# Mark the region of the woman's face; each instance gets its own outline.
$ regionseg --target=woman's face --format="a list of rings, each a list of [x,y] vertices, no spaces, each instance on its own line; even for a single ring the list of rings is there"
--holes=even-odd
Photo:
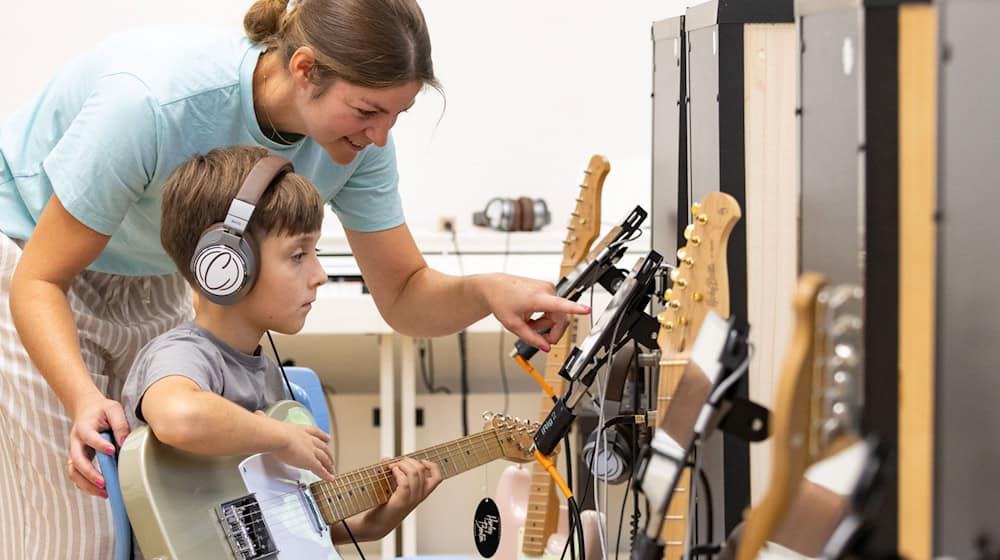
[[[389,131],[394,125],[400,113],[410,108],[423,85],[417,81],[385,89],[372,89],[354,85],[341,80],[336,82],[319,96],[309,98],[300,109],[305,128],[305,134],[325,149],[333,160],[340,164],[349,164],[368,143],[381,147],[386,144]]]

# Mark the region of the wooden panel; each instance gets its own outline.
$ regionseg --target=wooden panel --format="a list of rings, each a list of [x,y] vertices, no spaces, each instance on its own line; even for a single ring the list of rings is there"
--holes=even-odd
[[[793,24],[758,24],[746,26],[744,37],[745,86],[746,206],[748,290],[748,317],[755,349],[750,366],[749,398],[770,408],[773,403],[780,363],[792,330],[791,304],[798,270],[798,222],[799,194],[797,178],[797,149],[795,108],[797,65],[796,60],[797,36]],[[755,502],[765,491],[770,469],[771,443],[767,441],[751,446],[751,498]]]
[[[933,461],[935,330],[935,268],[936,228],[934,218],[936,203],[936,143],[937,25],[936,8],[924,5],[901,6],[899,15],[900,133],[900,250],[899,423],[899,552],[907,558],[932,558]]]

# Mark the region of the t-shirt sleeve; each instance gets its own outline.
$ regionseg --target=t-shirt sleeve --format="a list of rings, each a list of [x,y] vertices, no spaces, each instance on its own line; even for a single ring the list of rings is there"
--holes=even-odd
[[[155,383],[167,377],[178,376],[188,378],[204,391],[222,394],[224,389],[223,371],[221,358],[214,355],[202,345],[186,343],[182,340],[161,340],[155,341],[138,356],[129,373],[122,395],[122,400],[129,416],[145,422],[141,409],[142,400],[146,391]]]
[[[381,148],[370,147],[358,156],[364,159],[342,188],[330,201],[330,206],[337,215],[344,227],[355,231],[370,232],[387,230],[402,224],[404,220],[401,200],[398,190],[398,178],[394,142],[390,134],[385,146]]]
[[[105,235],[112,235],[123,220],[130,207],[140,198],[153,175],[157,162],[158,124],[158,106],[145,84],[132,74],[116,74],[100,78],[95,87],[56,145],[43,162],[43,167],[60,201],[70,214],[88,227]]]

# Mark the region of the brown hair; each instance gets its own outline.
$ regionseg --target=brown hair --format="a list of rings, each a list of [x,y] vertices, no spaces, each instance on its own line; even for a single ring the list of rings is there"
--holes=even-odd
[[[266,149],[254,146],[235,146],[214,149],[204,155],[198,155],[176,167],[163,186],[160,239],[162,245],[186,279],[194,285],[190,262],[202,233],[213,224],[224,221],[230,205],[246,177],[257,162],[269,153]],[[264,191],[249,222],[248,231],[258,243],[268,235],[296,235],[320,231],[323,217],[322,200],[315,186],[303,176],[288,172],[277,182]]]
[[[288,0],[256,0],[244,17],[244,27],[250,39],[278,52],[286,68],[295,50],[304,46],[312,48],[317,61],[310,79],[323,91],[338,78],[357,86],[380,89],[398,86],[415,81],[441,90],[433,71],[430,40],[422,11],[414,0],[300,0],[291,11],[287,11]]]

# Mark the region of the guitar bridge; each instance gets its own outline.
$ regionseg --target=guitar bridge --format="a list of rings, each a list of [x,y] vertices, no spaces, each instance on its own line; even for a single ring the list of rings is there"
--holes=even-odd
[[[236,560],[257,560],[277,557],[278,550],[270,532],[263,518],[263,513],[255,496],[251,494],[222,504],[216,510],[224,533]]]

